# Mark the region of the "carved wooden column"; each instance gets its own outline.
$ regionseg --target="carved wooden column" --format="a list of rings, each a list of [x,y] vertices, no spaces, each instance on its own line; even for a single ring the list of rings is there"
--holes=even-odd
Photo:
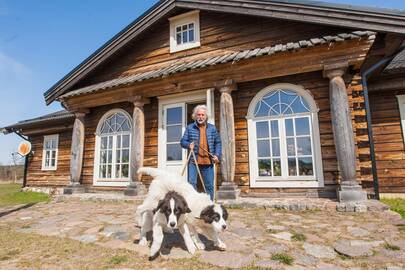
[[[366,200],[367,196],[365,190],[364,192],[356,180],[356,164],[355,145],[352,124],[347,92],[345,83],[342,77],[347,67],[347,63],[339,63],[337,64],[329,65],[324,67],[324,76],[330,79],[329,88],[331,115],[335,146],[339,167],[341,178],[340,186],[337,192],[339,201],[346,202]]]
[[[235,136],[234,115],[233,102],[231,92],[237,88],[236,83],[232,80],[224,80],[226,81],[216,82],[216,88],[221,92],[220,105],[220,132],[222,147],[221,172],[222,176],[222,182],[219,188],[217,196],[218,199],[236,199],[240,192],[234,182],[235,168]]]
[[[84,122],[86,113],[88,113],[88,109],[84,109],[79,111],[74,112],[76,117],[74,123],[72,134],[71,148],[70,165],[70,185],[64,189],[64,193],[67,194],[80,193],[84,193],[85,189],[80,183],[82,170],[83,160],[84,141],[85,135],[85,127]]]
[[[123,191],[125,195],[133,196],[145,193],[145,188],[141,181],[141,175],[137,173],[138,169],[143,166],[144,153],[145,127],[145,118],[143,108],[145,104],[149,103],[149,101],[139,96],[137,96],[132,99],[133,106],[134,105],[132,121],[132,130],[133,130],[131,142],[131,151],[130,174],[130,183],[128,187]]]

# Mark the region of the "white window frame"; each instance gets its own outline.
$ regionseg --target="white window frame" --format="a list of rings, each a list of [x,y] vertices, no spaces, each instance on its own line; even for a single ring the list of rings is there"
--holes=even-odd
[[[60,134],[54,134],[52,135],[48,135],[44,136],[43,142],[42,165],[42,170],[45,171],[52,171],[57,170],[58,156],[59,135]],[[51,159],[52,150],[53,151],[55,151],[55,165],[53,166],[50,165],[46,166],[46,152],[49,151],[51,152],[50,157],[50,161]],[[56,148],[52,149],[45,149],[46,143],[49,140],[56,140]]]
[[[398,101],[399,108],[401,121],[401,127],[403,136],[404,144],[405,142],[405,94],[401,95],[398,95],[396,96]]]
[[[280,83],[269,86],[263,89],[254,97],[249,106],[247,118],[248,130],[249,154],[249,167],[250,187],[269,188],[318,188],[324,186],[324,181],[322,160],[320,138],[318,118],[318,108],[311,94],[301,86],[285,83]],[[281,159],[286,159],[286,155],[284,119],[291,118],[296,118],[302,116],[308,116],[310,119],[310,131],[312,140],[313,168],[314,176],[289,176],[285,177],[281,176],[274,177],[268,176],[259,176],[258,172],[257,163],[258,158],[257,153],[256,121],[276,119],[279,117],[254,117],[254,111],[257,103],[268,93],[279,89],[283,89],[293,91],[302,96],[309,106],[310,112],[305,113],[282,116],[283,121],[279,121],[279,126]],[[285,161],[282,169],[285,171]]]
[[[170,53],[172,53],[198,47],[200,46],[200,30],[199,13],[199,9],[194,11],[188,12],[180,15],[169,18],[170,24]],[[194,24],[194,41],[178,45],[176,39],[176,27],[192,23]]]
[[[104,114],[102,118],[100,119],[96,130],[95,137],[94,167],[93,168],[93,186],[114,186],[123,187],[128,186],[130,182],[131,172],[131,162],[132,132],[133,134],[132,120],[131,116],[123,109],[112,109]],[[116,113],[121,113],[125,115],[128,119],[130,124],[131,132],[124,132],[116,133],[122,135],[129,135],[129,164],[128,177],[116,178],[99,178],[100,162],[100,158],[101,136],[100,131],[105,120],[109,117]],[[117,138],[116,134],[111,133],[105,136],[111,135],[113,136],[112,151],[112,160],[115,161],[116,159],[116,142]],[[111,165],[112,171],[111,173],[115,172],[115,162],[112,162]]]

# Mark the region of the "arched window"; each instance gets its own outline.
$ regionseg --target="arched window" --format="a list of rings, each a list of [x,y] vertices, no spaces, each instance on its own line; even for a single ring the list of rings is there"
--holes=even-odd
[[[130,117],[124,110],[113,110],[106,113],[101,119],[98,125],[96,136],[95,172],[94,174],[95,184],[104,185],[115,185],[110,182],[118,184],[121,182],[127,183],[129,178],[131,135],[131,122]]]
[[[250,104],[248,114],[249,151],[250,159],[250,178],[252,187],[309,187],[323,185],[322,167],[320,153],[320,144],[316,105],[311,95],[301,87],[289,84],[277,84],[266,88],[259,92]]]

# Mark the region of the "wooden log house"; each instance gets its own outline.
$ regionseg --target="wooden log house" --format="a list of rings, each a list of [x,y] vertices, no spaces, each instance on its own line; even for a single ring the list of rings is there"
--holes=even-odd
[[[289,196],[336,197],[342,201],[363,200],[376,192],[405,193],[405,160],[404,143],[405,121],[405,53],[399,54],[391,63],[381,66],[365,81],[362,74],[381,60],[397,53],[405,38],[405,13],[400,11],[300,1],[188,0],[162,0],[124,29],[43,94],[47,104],[59,101],[66,110],[13,124],[2,129],[4,133],[16,132],[28,137],[34,147],[27,163],[26,186],[52,188],[66,192],[120,190],[132,195],[143,191],[150,179],[135,173],[140,166],[149,166],[181,171],[188,153],[180,147],[179,140],[190,119],[192,108],[199,104],[207,104],[210,122],[215,124],[220,131],[223,148],[223,158],[217,172],[219,197],[252,196]],[[363,84],[368,82],[372,126],[368,126]],[[374,177],[369,132],[372,128],[377,173]]]

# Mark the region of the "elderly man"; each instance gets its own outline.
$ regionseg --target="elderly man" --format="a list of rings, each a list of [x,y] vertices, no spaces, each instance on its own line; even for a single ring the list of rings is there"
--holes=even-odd
[[[192,116],[194,122],[188,125],[180,142],[182,147],[194,151],[199,168],[203,178],[205,187],[207,192],[210,196],[211,200],[213,200],[214,194],[214,167],[213,163],[218,163],[221,156],[221,142],[220,137],[214,125],[207,123],[207,107],[204,105],[199,105],[194,108]],[[195,161],[192,158],[188,166],[188,180],[197,190],[197,170]]]

